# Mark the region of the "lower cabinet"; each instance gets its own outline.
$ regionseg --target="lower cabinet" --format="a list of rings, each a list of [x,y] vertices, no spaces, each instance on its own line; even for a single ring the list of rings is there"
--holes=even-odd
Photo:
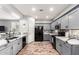
[[[18,50],[19,52],[22,48],[22,39],[21,37],[18,41]]]
[[[62,54],[65,55],[71,55],[71,45],[67,44],[69,43],[63,42],[62,47]]]
[[[18,38],[20,39],[17,39],[14,41],[10,43],[7,44],[9,45],[6,45],[1,48],[0,49],[0,55],[16,55],[22,48],[22,38]]]
[[[4,46],[5,48],[1,50],[0,51],[0,55],[12,55],[13,54],[12,51],[13,53],[12,46]]]
[[[14,42],[13,43],[13,55],[16,55],[22,48],[22,38],[18,39]]]
[[[70,45],[67,43],[57,38],[56,39],[56,48],[58,52],[62,55],[71,55],[71,45]]]
[[[62,43],[61,45],[62,42],[58,39],[56,37],[56,48],[59,53],[62,54],[62,45],[61,47]]]
[[[47,34],[44,34],[44,41],[50,41],[50,43],[52,38],[51,35]]]
[[[72,49],[71,52],[72,50],[72,55],[79,55],[79,45],[72,45]]]
[[[16,55],[18,52],[18,40],[15,40],[13,43],[13,55]]]

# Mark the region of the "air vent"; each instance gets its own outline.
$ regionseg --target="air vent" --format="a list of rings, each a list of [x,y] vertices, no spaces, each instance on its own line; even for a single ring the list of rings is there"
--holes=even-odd
[[[42,12],[45,10],[41,9],[38,11]]]

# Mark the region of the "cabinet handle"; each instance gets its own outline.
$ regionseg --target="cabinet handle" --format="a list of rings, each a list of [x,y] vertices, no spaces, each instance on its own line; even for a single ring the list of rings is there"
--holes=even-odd
[[[20,45],[20,43],[17,44]]]
[[[13,47],[10,48],[13,49]]]

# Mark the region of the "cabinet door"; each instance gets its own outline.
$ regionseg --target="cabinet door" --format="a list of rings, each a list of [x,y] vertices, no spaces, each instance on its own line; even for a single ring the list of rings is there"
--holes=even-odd
[[[12,46],[9,46],[0,51],[0,55],[12,55]]]
[[[49,41],[53,38],[48,34],[44,34],[44,39],[45,41]]]
[[[13,42],[13,55],[16,55],[18,52],[18,40],[17,40]]]
[[[67,15],[63,17],[62,16],[61,25],[61,29],[68,29],[69,24],[68,15]]]
[[[77,10],[73,12],[73,13],[69,15],[69,28],[72,29],[79,29],[79,9],[77,9]]]
[[[56,38],[56,48],[59,53],[62,54],[62,42],[60,41],[61,40]]]
[[[22,38],[21,38],[19,39],[18,40],[18,48],[17,46],[19,52],[22,48]]]
[[[71,45],[69,45],[69,44],[64,42],[62,45],[62,54],[65,55],[71,55]]]
[[[72,55],[79,55],[79,45],[72,45]]]
[[[55,29],[55,25],[54,21],[51,25],[51,30],[54,30]]]
[[[51,27],[52,30],[55,30],[55,26],[57,22],[55,21],[56,22],[52,22]]]

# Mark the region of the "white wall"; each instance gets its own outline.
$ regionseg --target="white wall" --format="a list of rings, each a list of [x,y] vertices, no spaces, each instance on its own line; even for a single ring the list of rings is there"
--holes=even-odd
[[[14,22],[19,22],[16,20],[0,20],[0,26],[5,26],[6,32],[10,31],[11,29],[11,23]]]

